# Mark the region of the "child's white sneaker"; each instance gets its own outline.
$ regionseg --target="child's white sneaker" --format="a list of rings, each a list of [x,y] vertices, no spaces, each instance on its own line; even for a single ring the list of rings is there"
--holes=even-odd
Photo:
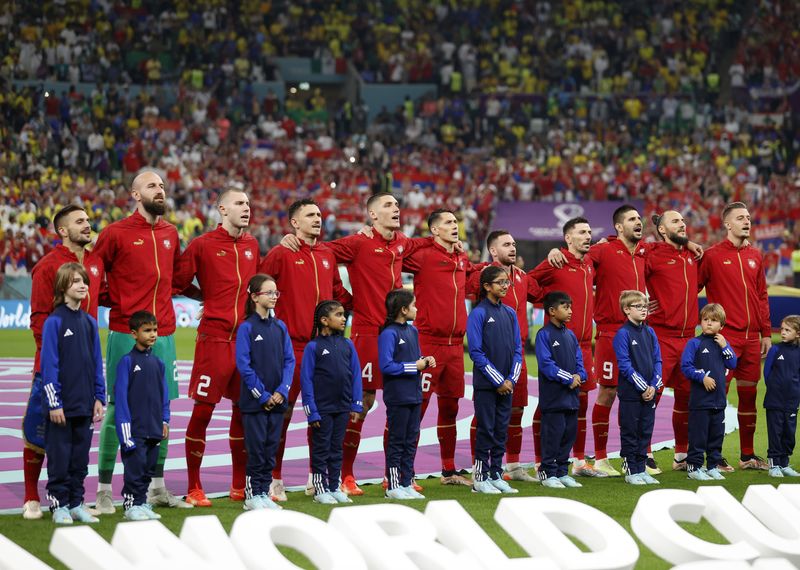
[[[709,481],[714,480],[706,472],[703,468],[692,468],[690,467],[687,473],[688,478],[693,480],[700,481]]]
[[[124,511],[124,518],[130,521],[143,521],[150,520],[150,518],[143,506],[139,505],[134,505]]]
[[[776,466],[769,469],[768,474],[770,477],[779,478],[783,478],[784,474],[781,467]]]
[[[542,481],[541,485],[547,488],[558,489],[563,489],[567,487],[564,484],[560,479],[554,476],[555,477],[550,477],[543,480]]]
[[[782,467],[781,470],[782,474],[787,477],[800,477],[800,473],[795,470],[790,466],[785,466],[787,467]]]
[[[339,490],[334,491],[330,491],[331,496],[339,503],[352,503],[353,501],[347,494]]]
[[[561,483],[567,488],[579,488],[583,486],[582,484],[578,482],[572,477],[568,475],[566,475],[558,478]]]
[[[319,493],[314,496],[314,502],[322,504],[337,504],[338,502],[334,496],[329,492]]]
[[[397,487],[392,489],[387,489],[385,492],[385,498],[396,500],[411,500],[412,498],[406,491],[404,487]]]
[[[646,481],[642,477],[642,473],[637,474],[625,475],[625,482],[632,485],[636,485],[640,486],[647,485]]]
[[[402,488],[411,499],[420,500],[427,498],[422,494],[415,490],[413,486],[411,485]]]
[[[640,474],[639,474],[641,479],[648,485],[659,485],[661,481],[659,481],[646,471]]]
[[[472,488],[472,492],[476,493],[487,494],[501,494],[500,490],[494,486],[490,480],[486,480],[482,481],[473,481]]]
[[[725,478],[719,470],[719,469],[715,467],[715,468],[707,470],[706,473],[711,479],[716,480],[725,480]]]
[[[98,523],[99,519],[91,515],[83,504],[79,505],[70,509],[70,515],[73,520],[84,523]]]
[[[519,490],[514,488],[501,477],[494,479],[489,479],[490,484],[502,493],[509,494],[515,494],[519,492]]]

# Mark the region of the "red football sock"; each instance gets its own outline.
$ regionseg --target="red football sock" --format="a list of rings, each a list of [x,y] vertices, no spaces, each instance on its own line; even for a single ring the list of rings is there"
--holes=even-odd
[[[600,404],[596,402],[593,407],[592,416],[592,421],[595,452],[595,456],[596,460],[607,459],[607,446],[609,426],[609,420],[611,407]]]
[[[202,489],[200,478],[200,469],[206,445],[206,431],[215,408],[214,404],[196,401],[186,430],[185,441],[185,451],[187,467],[188,491],[198,488]]]
[[[750,386],[738,386],[737,389],[739,400],[737,413],[739,425],[741,456],[754,455],[754,444],[753,442],[756,425],[757,416],[756,409],[756,400],[757,390],[755,385]]]
[[[40,501],[40,496],[38,490],[38,481],[43,467],[44,455],[26,446],[23,449],[23,468],[25,497],[24,502],[31,501]]]
[[[361,433],[364,423],[363,421],[355,421],[350,420],[348,423],[343,444],[343,459],[341,476],[343,480],[346,476],[354,476],[354,463],[357,456],[361,438]]]
[[[446,471],[452,471],[456,469],[454,459],[456,444],[456,424],[458,409],[458,398],[438,398],[438,405],[437,434],[440,446],[440,455],[442,463],[442,469]]]
[[[585,448],[587,428],[587,421],[586,417],[588,406],[588,393],[583,391],[579,391],[579,398],[578,421],[576,438],[573,447],[574,455],[577,460],[585,460]]]
[[[281,437],[275,459],[275,467],[273,468],[272,475],[273,479],[282,479],[282,464],[285,452],[286,438],[288,428],[291,422],[291,417],[285,417],[282,426]]]
[[[541,431],[541,417],[542,413],[540,407],[537,405],[534,415],[532,424],[533,440],[535,464],[541,464],[541,439],[540,435]]]
[[[520,459],[520,455],[522,444],[522,425],[521,427],[523,413],[522,408],[519,408],[520,411],[512,411],[509,422],[506,449],[506,459],[507,463],[518,463]]]
[[[477,422],[477,418],[474,414],[470,426],[470,442],[471,456],[472,460],[471,464],[474,465],[475,461],[475,446],[476,442]]]
[[[247,457],[245,447],[243,427],[241,413],[240,409],[238,405],[233,405],[231,421],[229,432],[229,443],[231,452],[232,468],[232,481],[231,486],[235,489],[244,489],[245,487]]]
[[[689,391],[686,390],[674,391],[674,397],[672,423],[675,441],[675,453],[682,453],[684,454],[688,452],[688,409]]]

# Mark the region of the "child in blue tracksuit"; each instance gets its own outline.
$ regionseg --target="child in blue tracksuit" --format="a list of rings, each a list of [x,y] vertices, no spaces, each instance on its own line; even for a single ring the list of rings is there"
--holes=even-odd
[[[295,364],[295,359],[289,334],[284,322],[270,315],[280,294],[272,277],[264,274],[256,274],[250,280],[248,286],[248,298],[245,309],[247,317],[237,330],[236,351],[236,363],[241,379],[239,404],[242,415],[247,462],[244,510],[269,509],[281,509],[268,495],[285,412]]]
[[[646,296],[638,290],[622,291],[620,298],[620,307],[628,319],[615,335],[613,345],[618,360],[618,388],[619,408],[618,412],[621,440],[621,454],[626,475],[625,482],[636,485],[659,484],[657,480],[645,472],[647,450],[654,427],[657,391],[662,387],[662,360],[660,347],[653,329],[645,324],[648,306]]]
[[[311,428],[311,468],[314,491],[314,501],[323,504],[349,503],[353,501],[339,488],[343,453],[342,447],[348,420],[356,421],[363,410],[361,368],[355,348],[351,340],[344,337],[346,318],[344,307],[338,301],[328,300],[319,303],[315,309],[312,339],[304,349],[300,378],[302,398],[308,423]]]
[[[553,291],[544,296],[543,306],[550,320],[536,335],[535,350],[539,367],[539,408],[542,412],[541,423],[541,437],[542,459],[539,469],[539,476],[544,486],[552,488],[579,487],[583,486],[568,475],[569,455],[577,434],[577,417],[579,405],[579,387],[587,378],[580,347],[575,334],[565,326],[572,316],[572,300],[565,292]]]
[[[414,463],[420,429],[422,396],[421,371],[436,365],[433,356],[421,357],[417,329],[408,322],[415,320],[417,311],[414,294],[405,288],[389,291],[385,300],[387,318],[378,338],[378,357],[383,380],[383,397],[387,415],[388,439],[386,453],[386,475],[388,484],[385,496],[391,499],[424,499],[425,497],[413,488]]]
[[[720,332],[726,321],[726,313],[721,305],[713,303],[705,305],[700,313],[702,335],[690,340],[684,348],[680,368],[690,382],[688,425],[688,442],[687,469],[689,478],[701,481],[725,479],[717,467],[722,459],[722,449],[724,437],[724,418],[727,405],[726,370],[736,368],[737,359],[733,349]],[[704,453],[708,469],[703,469]]]
[[[163,361],[152,353],[152,348],[158,338],[156,316],[147,311],[137,311],[130,317],[129,324],[135,343],[134,348],[119,361],[114,389],[116,412],[115,420],[117,435],[119,439],[124,470],[124,484],[122,492],[125,519],[136,521],[156,519],[161,518],[146,501],[147,490],[156,467],[161,440],[169,437],[170,403]]]
[[[798,408],[800,404],[800,315],[789,315],[782,320],[780,331],[782,342],[773,346],[769,352],[764,367],[764,374],[766,386],[764,401],[767,416],[769,473],[770,477],[798,477],[800,474],[789,465],[789,458],[794,451]]]
[[[84,505],[84,480],[88,473],[89,454],[93,430],[92,422],[102,420],[106,396],[102,357],[97,322],[79,307],[88,294],[89,277],[82,265],[75,263],[66,263],[56,273],[54,291],[54,310],[45,322],[42,339],[41,368],[43,383],[43,409],[48,410],[45,431],[45,447],[48,475],[47,490],[54,523],[59,524],[71,524],[73,520],[95,524],[99,520],[90,514]]]
[[[480,278],[480,301],[473,309],[468,317],[467,332],[469,354],[473,362],[473,399],[477,423],[473,480],[473,492],[491,494],[519,492],[502,479],[502,460],[505,453],[508,425],[510,418],[513,390],[521,372],[522,351],[518,321],[514,310],[501,303],[511,283],[508,275],[502,267],[490,266],[482,271]]]

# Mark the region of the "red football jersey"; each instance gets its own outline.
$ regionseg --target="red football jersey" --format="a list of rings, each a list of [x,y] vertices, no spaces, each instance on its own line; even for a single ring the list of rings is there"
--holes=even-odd
[[[172,335],[175,331],[175,316],[172,300],[172,285],[174,269],[180,256],[180,244],[176,228],[162,219],[151,225],[138,211],[124,219],[110,224],[99,234],[94,252],[102,260],[106,273],[110,306],[110,330],[123,333],[130,333],[128,321],[133,312],[145,309],[156,315],[160,336]]]
[[[196,275],[199,284],[203,305],[203,314],[198,329],[198,333],[229,340],[234,340],[237,327],[244,319],[244,307],[248,296],[247,288],[250,278],[257,273],[259,262],[259,249],[257,239],[246,233],[235,239],[220,224],[216,229],[192,240],[179,259],[173,279],[173,286],[176,292],[182,292],[189,287]]]
[[[698,267],[693,255],[684,248],[679,250],[664,242],[659,242],[648,248],[645,258],[645,280],[651,300],[657,301],[658,305],[654,311],[648,314],[648,323],[656,330],[660,337],[663,335],[675,337],[693,337],[698,321]]]
[[[750,245],[738,248],[727,239],[707,250],[700,263],[698,278],[700,287],[705,286],[708,302],[721,304],[726,312],[725,335],[731,333],[747,339],[771,335],[770,311],[764,267],[760,252]]]
[[[625,323],[626,319],[619,305],[620,294],[625,290],[638,290],[645,293],[646,289],[644,272],[646,245],[639,243],[632,254],[622,241],[615,236],[611,236],[606,243],[593,245],[585,259],[595,270],[594,282],[596,287],[595,310],[594,319],[600,330],[615,330]]]
[[[324,300],[337,300],[348,309],[352,309],[352,297],[342,284],[334,253],[322,242],[313,246],[301,241],[300,251],[296,252],[282,246],[272,248],[262,262],[259,271],[274,277],[281,295],[276,305],[275,312],[276,316],[285,323],[293,342],[305,344],[310,341],[313,328],[314,312],[317,304]]]
[[[39,260],[32,270],[31,311],[30,323],[36,346],[34,372],[39,372],[40,366],[40,354],[42,342],[42,333],[45,321],[53,309],[55,277],[58,270],[63,264],[71,262],[78,262],[77,256],[65,246],[59,245]],[[85,249],[82,264],[85,268],[89,277],[89,293],[81,304],[81,308],[96,320],[98,316],[98,303],[105,276],[102,260],[93,252]]]

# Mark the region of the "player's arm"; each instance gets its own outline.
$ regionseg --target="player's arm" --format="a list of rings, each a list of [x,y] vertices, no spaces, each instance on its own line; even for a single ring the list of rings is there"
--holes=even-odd
[[[502,386],[505,380],[503,376],[490,361],[482,348],[483,324],[485,317],[485,312],[481,307],[477,307],[470,313],[467,324],[467,330],[468,350],[475,367],[478,367],[493,384],[498,387]]]
[[[106,405],[106,384],[103,369],[103,362],[101,345],[98,327],[96,320],[92,317],[87,315],[90,320],[92,326],[93,346],[93,358],[95,366],[94,375],[94,386],[95,400],[102,405]]]
[[[511,317],[513,332],[513,336],[515,345],[514,350],[514,354],[512,360],[511,373],[508,378],[515,386],[518,381],[522,368],[523,357],[521,339],[521,335],[516,314],[510,307],[505,307],[507,310]]]
[[[628,345],[628,335],[623,328],[615,336],[613,342],[614,350],[617,356],[618,368],[620,376],[633,385],[639,392],[644,393],[649,387],[648,383],[634,368],[631,361]]]
[[[58,345],[60,324],[61,322],[59,318],[53,316],[45,322],[42,338],[41,369],[43,384],[43,388],[46,398],[47,406],[50,411],[58,410],[62,409],[61,388],[59,377],[60,366]]]
[[[526,274],[529,280],[535,281],[538,287],[546,289],[552,285],[555,273],[555,268],[551,266],[547,259]]]
[[[115,229],[112,226],[108,226],[100,232],[98,236],[92,252],[100,258],[103,264],[105,271],[109,272],[117,255],[117,249],[116,238],[114,234]]]
[[[546,380],[560,383],[568,386],[572,384],[573,380],[572,374],[557,365],[554,360],[551,349],[550,336],[546,328],[542,328],[537,334],[534,348],[538,364],[540,377]]]
[[[338,267],[334,267],[333,276],[333,288],[332,290],[334,299],[343,305],[346,311],[352,311],[354,306],[352,294],[344,287]]]
[[[419,250],[423,250],[431,247],[435,243],[432,235],[427,237],[407,238],[406,252],[404,252],[404,256],[413,254]],[[457,243],[455,247],[459,247]]]
[[[477,302],[480,290],[480,276],[481,272],[475,272],[468,276],[467,276],[465,284],[465,298],[473,302]]]
[[[117,366],[116,379],[114,389],[115,421],[115,425],[117,434],[121,447],[126,450],[131,450],[137,448],[132,437],[131,426],[132,421],[128,399],[128,394],[130,382],[130,358],[127,354],[119,362]]]
[[[353,262],[361,246],[366,238],[358,233],[353,235],[347,236],[326,243],[333,253],[337,264],[349,264]]]
[[[183,294],[197,300],[202,300],[202,295],[200,290],[192,283],[197,271],[197,263],[196,254],[200,248],[196,240],[189,244],[182,254],[178,258],[173,273],[173,281],[172,285],[174,294]]]
[[[393,329],[389,328],[381,332],[378,338],[378,355],[380,371],[384,374],[396,376],[407,374],[416,374],[418,370],[416,361],[410,361],[402,362],[394,360],[394,354],[398,339],[398,333]]]
[[[284,335],[284,342],[283,351],[284,355],[281,385],[275,390],[283,396],[284,400],[288,399],[289,392],[291,387],[296,361],[289,333],[284,323],[280,321],[277,322],[283,331]]]
[[[404,252],[402,263],[402,271],[416,275],[426,265],[427,251],[425,248],[418,248],[415,250],[408,250]],[[413,240],[407,240],[410,242]]]
[[[662,378],[663,363],[660,345],[653,329],[648,327],[648,331],[651,337],[653,344],[653,351],[654,367],[653,376],[648,384],[657,390],[661,389],[663,387]]]
[[[706,286],[711,277],[713,254],[714,248],[711,248],[698,262],[697,274],[698,284],[698,294]]]
[[[351,352],[350,362],[352,381],[352,393],[353,401],[351,407],[351,412],[354,413],[361,414],[364,412],[362,399],[363,393],[361,370],[360,362],[354,344],[348,338],[348,343],[350,344]]]
[[[301,369],[300,376],[303,407],[305,413],[309,424],[321,421],[321,416],[318,411],[315,399],[313,380],[315,367],[316,351],[316,341],[310,341],[305,347],[301,364]]]
[[[259,273],[263,273],[271,276],[278,282],[280,282],[281,268],[283,265],[283,260],[285,255],[289,250],[283,247],[277,246],[271,249],[259,264]]]
[[[270,398],[272,394],[266,391],[262,381],[252,366],[251,357],[251,346],[250,331],[251,327],[248,321],[241,324],[237,333],[236,346],[236,365],[242,379],[251,397],[257,400],[259,404],[263,406]]]
[[[760,318],[762,343],[764,339],[769,339],[771,347],[771,328],[770,311],[768,293],[768,287],[766,281],[766,275],[763,263],[763,258],[760,257],[757,273],[757,289],[759,301],[759,314]],[[765,354],[769,350],[769,346],[763,353]]]
[[[524,276],[527,281],[527,301],[533,303],[542,302],[544,295],[544,289],[537,279],[529,273]]]
[[[37,349],[41,351],[42,345],[42,337],[44,324],[47,318],[53,309],[53,297],[55,268],[48,264],[42,266],[41,261],[34,269],[32,275],[31,297],[30,302],[31,310],[30,323],[30,327],[32,331]]]
[[[683,351],[681,361],[681,370],[685,377],[691,381],[697,383],[702,384],[705,377],[709,375],[707,370],[699,368],[695,368],[694,363],[699,341],[696,337],[688,341]]]

